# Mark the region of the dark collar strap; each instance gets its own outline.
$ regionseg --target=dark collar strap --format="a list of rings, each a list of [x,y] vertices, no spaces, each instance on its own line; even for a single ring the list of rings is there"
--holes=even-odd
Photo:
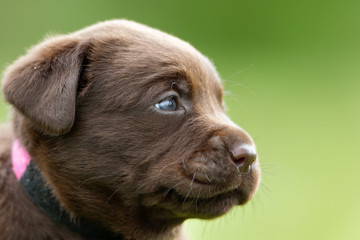
[[[42,177],[41,172],[33,161],[31,161],[27,168],[25,172],[20,179],[20,183],[35,204],[47,215],[55,222],[59,224],[64,226],[73,232],[76,232],[87,240],[123,240],[122,237],[108,230],[102,228],[97,224],[87,219],[79,219],[77,222],[71,221],[70,217],[67,212],[62,209],[57,199],[53,195],[50,188],[47,185]]]

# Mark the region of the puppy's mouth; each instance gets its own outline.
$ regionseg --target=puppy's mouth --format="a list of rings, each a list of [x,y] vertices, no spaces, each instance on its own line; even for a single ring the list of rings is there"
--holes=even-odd
[[[239,176],[231,182],[231,181],[220,184],[216,184],[194,178],[185,177],[176,184],[171,187],[164,186],[159,188],[153,196],[151,203],[149,201],[146,205],[155,205],[163,209],[170,211],[178,217],[189,218],[198,218],[209,219],[223,215],[235,206],[245,204],[253,195],[257,187],[257,181],[254,181],[255,177],[258,174],[255,170],[244,176]]]
[[[222,193],[209,198],[205,197],[198,196],[194,197],[186,196],[179,194],[175,189],[170,189],[165,192],[162,200],[159,205],[163,208],[167,209],[171,211],[179,217],[190,218],[205,218],[203,219],[213,218],[222,215],[227,212],[236,205],[243,204],[246,200],[244,202],[244,193],[239,189],[231,190],[231,191]]]

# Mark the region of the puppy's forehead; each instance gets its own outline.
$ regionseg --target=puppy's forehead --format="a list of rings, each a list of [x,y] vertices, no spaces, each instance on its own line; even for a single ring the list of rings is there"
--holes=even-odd
[[[222,89],[221,81],[212,63],[204,56],[188,43],[168,34],[135,22],[124,20],[109,21],[95,25],[77,33],[81,36],[91,37],[95,39],[103,39],[104,42],[109,41],[114,45],[110,51],[114,51],[115,57],[112,61],[120,68],[127,64],[131,66],[136,75],[142,73],[156,76],[157,74],[182,75],[193,91],[209,91],[210,89],[218,91]],[[125,52],[122,46],[126,46]],[[167,76],[161,76],[163,80]]]

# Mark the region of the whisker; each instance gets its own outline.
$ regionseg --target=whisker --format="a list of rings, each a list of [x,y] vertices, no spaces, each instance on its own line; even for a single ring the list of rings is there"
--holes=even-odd
[[[182,183],[184,180],[183,180],[179,182],[172,187],[168,188],[168,189],[164,194],[163,200],[164,200],[170,191]]]
[[[260,185],[266,189],[270,194],[271,192],[270,188],[266,186],[263,182],[260,182]]]
[[[202,191],[202,187],[201,187],[197,195],[196,201],[195,202],[195,206],[197,212],[198,210],[197,206],[201,191]]]
[[[258,206],[256,201],[251,201],[251,205],[252,211],[255,215],[257,212],[258,207],[256,206]]]
[[[261,170],[262,175],[266,175],[275,176],[273,177],[279,176],[277,174],[269,171],[265,171],[267,170],[265,169],[266,170],[262,169]]]
[[[84,182],[81,182],[77,188],[80,189],[82,185],[89,181],[96,179],[103,178],[107,178],[111,176],[94,176],[96,177],[92,177],[83,181]]]
[[[186,172],[187,169],[185,161],[185,158],[183,158],[182,161],[183,166]]]
[[[209,175],[205,174],[206,177],[210,184],[211,182],[212,184],[212,182],[208,176]]]
[[[226,183],[226,179],[223,177],[220,178],[222,179],[224,183]]]
[[[177,163],[171,163],[167,165],[166,165],[160,169],[158,176],[159,177],[161,175],[162,171],[168,167],[179,164]]]
[[[108,203],[111,199],[121,188],[122,187],[120,187],[116,189],[109,197],[106,202],[107,205]]]
[[[238,172],[239,172],[239,176],[242,176],[243,175],[240,170],[240,167],[238,166],[236,167]]]
[[[190,193],[191,191],[192,193],[193,188],[192,190],[194,180],[196,175],[196,173],[194,173],[193,176],[192,181],[191,181],[189,190],[183,201],[183,208],[184,206],[184,205]]]
[[[225,81],[232,81],[229,79],[240,73],[244,72],[248,70],[254,66],[254,64],[250,64],[250,65],[233,73],[228,76],[225,78],[224,77]]]
[[[263,166],[277,166],[278,164],[270,162],[265,162],[261,160],[261,161],[260,165]]]
[[[240,100],[238,95],[232,94],[232,92],[228,91],[227,90],[226,96],[227,96],[231,97],[231,101],[234,101],[237,105],[241,106],[242,109],[246,109],[246,107],[242,101]],[[229,111],[230,109],[231,108],[227,106],[227,110]]]
[[[190,184],[190,188],[192,192],[192,188],[194,180],[196,176],[196,172],[195,174],[194,172],[192,180]]]

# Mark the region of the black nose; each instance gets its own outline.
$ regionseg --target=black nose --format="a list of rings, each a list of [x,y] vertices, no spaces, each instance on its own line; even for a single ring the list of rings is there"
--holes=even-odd
[[[251,164],[256,160],[257,156],[256,151],[254,147],[250,145],[245,144],[247,145],[242,144],[242,145],[233,146],[235,147],[230,151],[230,155],[232,160],[236,165],[240,172],[249,172]]]

